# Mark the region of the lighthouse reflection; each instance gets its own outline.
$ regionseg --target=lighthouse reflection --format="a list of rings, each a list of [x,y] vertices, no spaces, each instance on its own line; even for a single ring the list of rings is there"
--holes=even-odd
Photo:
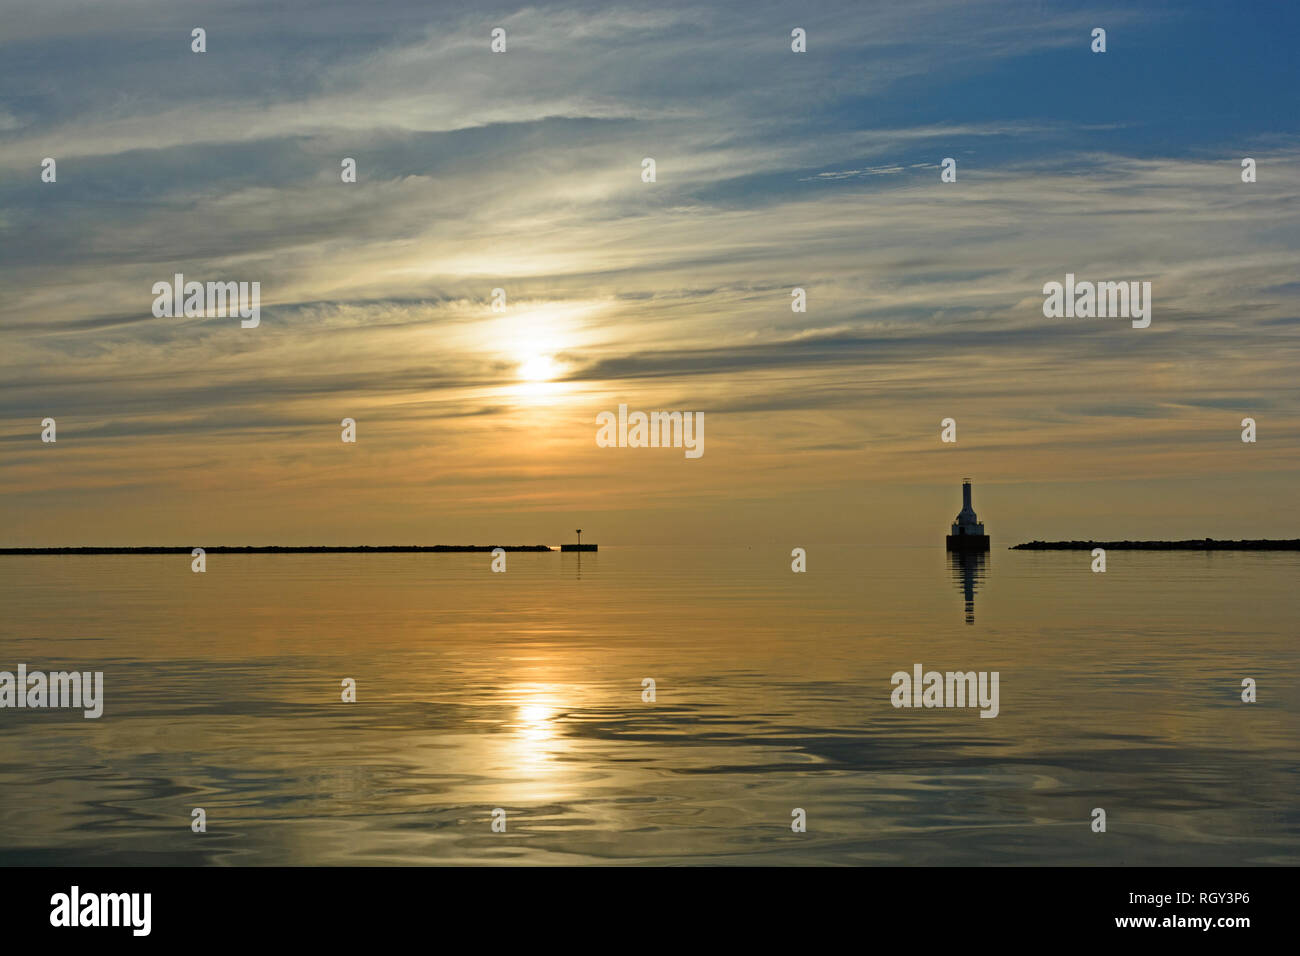
[[[948,556],[950,572],[958,588],[963,592],[965,601],[965,622],[969,625],[974,624],[974,597],[978,586],[983,582],[987,569],[988,553],[981,551],[948,551]]]

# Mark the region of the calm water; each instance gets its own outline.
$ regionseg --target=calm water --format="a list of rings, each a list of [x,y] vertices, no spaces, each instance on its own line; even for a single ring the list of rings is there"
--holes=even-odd
[[[1300,859],[1296,790],[1300,731],[1299,554],[1111,553],[1107,574],[1091,574],[1086,552],[993,552],[981,566],[959,567],[940,549],[809,548],[809,573],[790,573],[789,546],[760,549],[606,549],[595,555],[510,554],[507,574],[489,573],[490,555],[209,556],[207,574],[191,574],[188,557],[0,557],[0,668],[104,670],[104,717],[86,721],[79,711],[0,709],[0,863],[114,864],[741,863],[766,864],[1296,864]],[[981,720],[976,709],[893,709],[889,676],[918,662],[927,669],[1000,671],[1000,716]],[[1258,680],[1259,702],[1241,703],[1241,678]],[[191,808],[207,809],[208,833],[190,832]],[[790,832],[791,808],[807,810],[808,833]],[[1090,831],[1091,808],[1106,808],[1108,833]],[[358,703],[340,702],[341,679],[357,680]],[[507,810],[507,833],[491,833],[491,810]],[[657,681],[657,702],[642,702],[644,677]]]

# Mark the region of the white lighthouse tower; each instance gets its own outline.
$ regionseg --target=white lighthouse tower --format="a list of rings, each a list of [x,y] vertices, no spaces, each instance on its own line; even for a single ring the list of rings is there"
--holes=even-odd
[[[962,482],[963,494],[963,506],[951,528],[951,532],[946,539],[947,550],[976,551],[988,551],[990,546],[989,538],[985,533],[984,525],[978,520],[972,506],[971,480],[967,478]]]

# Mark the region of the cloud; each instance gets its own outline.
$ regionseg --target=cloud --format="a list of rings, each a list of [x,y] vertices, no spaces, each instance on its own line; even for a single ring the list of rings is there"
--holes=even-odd
[[[1213,410],[1268,409],[1293,421],[1300,141],[1282,129],[1248,144],[1262,171],[1258,184],[1239,183],[1240,142],[1206,122],[1188,122],[1198,140],[1166,143],[1129,117],[1109,117],[1059,85],[1078,74],[1079,30],[1103,13],[1115,36],[1150,25],[1150,14],[1127,11],[1043,12],[1041,5],[925,1],[907,5],[834,4],[798,12],[811,52],[790,53],[786,5],[465,7],[322,2],[282,15],[234,1],[204,6],[210,53],[189,52],[192,12],[140,1],[107,14],[96,4],[50,2],[0,40],[0,206],[0,399],[1,481],[8,490],[114,487],[143,455],[154,487],[182,489],[197,461],[234,485],[240,449],[267,448],[255,467],[271,488],[308,460],[323,487],[348,478],[316,455],[344,413],[386,443],[377,483],[416,487],[431,467],[447,485],[475,489],[473,476],[526,468],[538,480],[576,470],[659,494],[681,479],[586,456],[594,412],[633,395],[645,407],[697,407],[718,415],[701,493],[797,488],[793,451],[813,456],[828,480],[855,475],[868,448],[879,480],[938,479],[950,465],[932,460],[929,433],[945,408],[979,420],[1006,473],[1049,480],[1071,472],[1083,452],[1115,453],[1143,473],[1223,467],[1206,451]],[[1106,320],[1044,320],[1041,286],[1064,277],[1151,280],[1156,308],[1149,331]],[[262,327],[243,331],[234,320],[153,319],[151,285],[178,272],[191,279],[261,281]],[[48,450],[28,447],[33,421],[56,412],[78,441],[58,450],[77,471],[50,475]],[[517,370],[536,352],[564,369],[553,386],[521,386]],[[1047,84],[1034,103],[977,93]],[[32,82],[23,66],[40,56],[56,82]],[[488,52],[488,28],[507,28],[509,53]],[[39,181],[39,158],[58,157],[58,183]],[[958,157],[958,183],[940,183],[938,162]],[[340,182],[342,157],[357,159],[358,183]],[[509,291],[505,317],[487,305],[495,287]],[[794,286],[808,291],[808,313],[790,311]],[[640,181],[644,156],[657,159],[657,182]]]

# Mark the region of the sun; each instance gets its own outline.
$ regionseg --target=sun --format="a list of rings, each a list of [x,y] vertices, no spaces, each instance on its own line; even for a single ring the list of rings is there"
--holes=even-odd
[[[518,369],[518,375],[521,380],[529,382],[542,382],[549,381],[557,376],[561,368],[549,354],[535,354],[520,362]]]

